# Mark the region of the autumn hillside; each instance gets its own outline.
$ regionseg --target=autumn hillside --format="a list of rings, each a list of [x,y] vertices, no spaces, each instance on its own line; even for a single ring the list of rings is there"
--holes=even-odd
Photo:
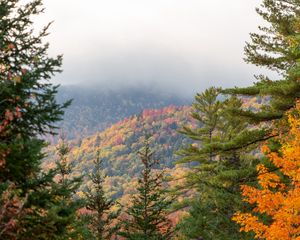
[[[104,167],[107,174],[106,184],[113,196],[118,198],[123,194],[124,190],[128,188],[128,183],[134,176],[138,175],[141,167],[141,163],[137,157],[137,152],[142,146],[144,142],[145,136],[150,135],[152,140],[152,145],[155,150],[155,156],[159,158],[161,162],[161,167],[173,168],[175,165],[176,157],[175,153],[179,148],[188,144],[188,139],[177,132],[180,127],[188,122],[190,107],[184,107],[171,106],[161,109],[152,109],[144,110],[141,114],[130,117],[115,124],[103,131],[90,136],[81,140],[72,141],[72,149],[68,161],[72,161],[75,166],[74,175],[85,175],[93,170],[93,161],[95,158],[97,150],[101,150],[101,157],[104,161]],[[48,160],[45,165],[48,169],[54,163]]]

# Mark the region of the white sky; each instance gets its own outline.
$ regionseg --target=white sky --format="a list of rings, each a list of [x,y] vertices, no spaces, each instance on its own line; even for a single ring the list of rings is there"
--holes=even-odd
[[[249,40],[249,32],[257,32],[257,27],[262,21],[255,11],[255,7],[259,6],[261,1],[255,0],[114,0],[44,0],[46,10],[44,15],[38,19],[38,26],[49,21],[54,20],[48,40],[51,45],[51,54],[64,54],[64,73],[56,77],[54,81],[63,84],[71,84],[78,83],[93,84],[97,83],[113,85],[147,84],[161,86],[169,90],[175,90],[180,92],[189,93],[201,90],[210,85],[234,86],[249,85],[254,81],[253,74],[257,73],[257,69],[244,63],[242,59],[245,41]]]

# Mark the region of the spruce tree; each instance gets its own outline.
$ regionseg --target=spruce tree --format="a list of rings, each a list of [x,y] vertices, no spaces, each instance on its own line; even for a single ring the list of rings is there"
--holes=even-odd
[[[38,136],[54,132],[56,122],[62,118],[63,110],[68,104],[59,105],[56,101],[55,96],[58,86],[53,86],[49,81],[54,74],[61,71],[60,67],[61,65],[62,57],[52,58],[48,57],[47,52],[49,45],[42,42],[43,38],[47,36],[49,25],[42,29],[39,34],[33,35],[33,26],[32,17],[39,14],[43,11],[41,0],[35,0],[23,6],[16,0],[3,0],[0,4],[0,64],[1,68],[0,75],[0,92],[1,102],[0,109],[2,121],[11,120],[6,127],[5,135],[1,135],[2,148],[11,148],[10,153],[6,157],[6,163],[0,174],[0,180],[9,180],[22,182],[33,175],[38,171],[40,160],[42,156],[40,150],[43,146],[43,140],[36,138]]]
[[[97,151],[97,155],[94,161],[94,168],[93,172],[89,177],[92,182],[92,186],[87,188],[88,189],[84,192],[85,196],[85,206],[87,210],[91,211],[87,216],[87,225],[91,232],[94,239],[101,240],[110,239],[115,234],[119,227],[118,223],[114,222],[118,216],[120,212],[119,210],[113,212],[112,208],[117,205],[114,201],[107,198],[105,193],[103,183],[104,185],[105,176],[103,172],[102,159],[100,159],[100,151]]]
[[[277,0],[263,0],[261,7],[257,9],[257,13],[269,24],[265,27],[259,27],[260,33],[251,33],[251,42],[247,43],[245,49],[245,62],[261,67],[264,67],[278,74],[280,80],[274,80],[267,76],[261,75],[257,77],[257,81],[253,86],[242,88],[226,89],[223,93],[238,94],[243,96],[264,97],[270,100],[263,107],[258,111],[232,109],[233,114],[247,117],[249,122],[259,128],[244,131],[233,139],[232,148],[240,148],[254,144],[274,137],[272,133],[272,119],[276,122],[284,117],[285,112],[294,106],[295,102],[300,96],[300,85],[299,81],[300,73],[300,27],[300,0],[294,0],[285,1]],[[260,123],[268,123],[261,125]]]
[[[55,179],[55,183],[52,188],[52,191],[55,191],[54,198],[59,201],[54,204],[54,212],[53,216],[58,215],[60,219],[59,220],[61,223],[61,227],[64,232],[60,234],[59,239],[92,239],[92,235],[89,230],[86,226],[86,221],[80,217],[80,210],[85,207],[85,203],[84,199],[79,198],[76,194],[82,182],[82,176],[74,177],[72,176],[74,165],[71,158],[69,160],[69,154],[71,150],[70,146],[66,140],[66,136],[63,134],[61,136],[56,150],[58,158],[56,161],[56,166],[55,171],[57,174],[54,179]]]
[[[40,207],[31,214],[25,215],[21,222],[23,223],[26,230],[24,233],[20,233],[19,239],[75,239],[80,239],[82,232],[76,228],[77,224],[77,211],[83,206],[83,202],[78,198],[76,198],[75,194],[81,183],[81,177],[72,177],[71,175],[73,167],[68,158],[70,147],[63,136],[60,140],[56,150],[57,159],[55,168],[46,173],[47,178],[45,179],[43,185],[46,189],[37,191],[37,193],[30,195],[27,205],[32,204],[34,207],[36,203]]]
[[[119,231],[119,235],[132,240],[140,240],[144,239],[151,240],[157,240],[172,239],[173,231],[170,221],[167,218],[167,211],[172,201],[167,199],[168,198],[163,190],[163,171],[155,173],[155,168],[158,167],[159,161],[154,159],[153,158],[153,151],[151,151],[148,140],[145,143],[144,148],[138,153],[143,165],[143,169],[138,181],[137,195],[133,196],[131,203],[126,212],[129,218],[123,226],[123,231]]]
[[[233,108],[240,109],[243,103],[236,97],[232,97],[223,101],[218,101],[219,95],[213,87],[201,94],[197,94],[192,110],[192,117],[199,124],[189,127],[184,127],[182,133],[193,140],[194,143],[178,152],[182,158],[178,163],[195,163],[190,172],[186,174],[186,184],[182,189],[192,189],[196,190],[196,196],[190,202],[189,216],[185,217],[179,225],[180,232],[188,239],[196,239],[200,237],[204,239],[248,239],[245,235],[240,233],[237,225],[231,221],[231,217],[238,208],[243,205],[239,191],[239,185],[243,182],[248,180],[254,173],[255,169],[245,156],[243,150],[236,150],[228,149],[227,143],[244,129],[248,126],[244,119],[231,115],[229,109]],[[207,137],[207,131],[213,124],[214,130],[208,139]],[[215,109],[219,109],[212,114],[206,109]]]
[[[61,120],[64,110],[70,102],[61,105],[56,102],[55,97],[58,87],[49,82],[50,78],[61,70],[62,57],[48,57],[48,44],[44,44],[44,39],[48,34],[49,24],[38,33],[34,31],[32,18],[43,12],[42,0],[27,1],[27,5],[18,0],[1,0],[0,5],[0,189],[1,199],[5,199],[5,196],[9,190],[12,198],[18,199],[24,210],[21,215],[11,216],[11,219],[16,219],[17,230],[6,234],[11,239],[59,239],[67,226],[61,218],[62,211],[57,211],[61,206],[57,199],[68,192],[57,189],[53,179],[57,172],[53,170],[46,172],[41,172],[41,161],[44,156],[42,149],[46,142],[42,139],[42,135],[55,133],[56,122]],[[1,209],[5,207],[5,201],[1,201]],[[2,218],[0,224],[5,223],[6,218]]]

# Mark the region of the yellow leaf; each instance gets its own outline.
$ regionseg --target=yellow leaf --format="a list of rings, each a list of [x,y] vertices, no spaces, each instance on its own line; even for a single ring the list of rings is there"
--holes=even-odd
[[[16,83],[20,83],[22,79],[21,78],[20,76],[14,76],[12,80]]]

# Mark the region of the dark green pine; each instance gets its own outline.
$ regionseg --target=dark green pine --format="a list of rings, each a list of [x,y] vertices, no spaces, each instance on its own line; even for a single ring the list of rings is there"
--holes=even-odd
[[[77,215],[77,211],[84,206],[83,201],[77,197],[75,195],[82,181],[81,177],[71,177],[73,167],[67,158],[70,151],[70,148],[67,142],[63,139],[61,139],[57,148],[57,156],[56,167],[39,179],[40,183],[37,183],[33,181],[31,187],[39,186],[42,184],[43,188],[37,188],[38,191],[31,193],[25,206],[31,208],[35,208],[37,209],[20,220],[26,230],[20,233],[18,237],[20,239],[69,239],[79,239],[83,234],[84,229],[77,226],[79,223]]]
[[[153,153],[150,148],[147,140],[144,147],[139,153],[139,155],[143,165],[143,169],[138,181],[137,195],[132,198],[131,204],[126,212],[128,219],[119,233],[119,235],[132,240],[159,240],[172,239],[174,231],[170,222],[167,217],[169,207],[172,202],[163,190],[163,172],[157,172],[157,168],[159,163],[158,160],[153,159]]]
[[[265,97],[268,101],[259,111],[245,110],[232,110],[234,114],[246,117],[251,124],[259,127],[254,130],[248,130],[237,136],[235,148],[239,148],[263,141],[273,137],[272,133],[272,129],[267,126],[272,126],[271,120],[277,121],[283,118],[285,113],[295,105],[295,101],[299,99],[300,95],[300,26],[300,0],[294,0],[285,1],[277,0],[264,0],[260,8],[257,9],[258,14],[267,22],[267,27],[259,27],[260,32],[251,34],[251,40],[245,47],[246,62],[257,66],[266,68],[278,74],[279,79],[273,80],[269,77],[261,75],[257,77],[257,82],[252,86],[240,88],[226,89],[222,93],[242,95],[241,96]],[[263,125],[258,125],[261,123],[268,123]]]
[[[242,101],[235,97],[232,97],[223,101],[218,101],[220,89],[210,88],[201,94],[197,94],[192,110],[192,116],[195,121],[194,126],[188,127],[184,127],[182,133],[193,140],[193,144],[179,151],[179,155],[183,158],[178,163],[189,163],[191,167],[191,171],[186,174],[186,185],[179,190],[195,190],[196,196],[190,202],[189,216],[185,217],[179,224],[179,231],[188,239],[195,239],[200,238],[212,240],[225,239],[248,239],[248,236],[239,232],[239,227],[230,219],[235,212],[244,206],[239,190],[240,184],[247,182],[255,176],[255,165],[241,149],[232,149],[227,143],[231,141],[234,137],[246,128],[247,124],[244,119],[237,116],[233,116],[229,110],[233,108],[238,109],[242,108]],[[208,110],[217,109],[213,111],[206,111]]]
[[[58,104],[55,99],[58,87],[50,84],[50,78],[61,71],[62,56],[52,57],[47,56],[49,45],[44,43],[44,39],[48,34],[49,24],[38,33],[33,28],[33,18],[43,12],[42,0],[32,0],[25,3],[18,0],[0,0],[0,6],[0,126],[5,126],[0,132],[0,154],[1,158],[0,177],[0,194],[2,195],[7,186],[14,186],[16,196],[25,202],[22,214],[17,214],[6,220],[17,220],[16,229],[4,237],[0,235],[0,239],[61,239],[68,230],[74,216],[75,205],[66,204],[63,199],[69,199],[79,184],[69,182],[64,185],[55,182],[54,178],[57,174],[57,169],[46,172],[41,171],[41,163],[45,155],[42,150],[46,146],[43,136],[55,133],[57,121],[61,120],[65,109],[70,103]],[[3,217],[0,223],[1,227],[7,225]]]
[[[105,193],[103,184],[106,176],[103,172],[102,160],[100,157],[100,151],[97,151],[97,155],[94,161],[94,171],[89,177],[92,182],[91,187],[87,187],[84,193],[85,195],[85,206],[87,210],[92,211],[86,215],[86,223],[94,239],[100,240],[111,239],[114,234],[116,234],[120,224],[115,222],[120,213],[120,209],[113,211],[112,208],[117,205],[117,203],[107,198]]]
[[[14,116],[12,120],[6,129],[5,134],[1,134],[0,139],[2,148],[14,148],[7,157],[6,162],[6,167],[0,171],[0,181],[8,180],[20,182],[24,182],[33,175],[39,172],[39,165],[43,155],[40,150],[44,145],[43,140],[37,139],[42,135],[54,133],[56,121],[62,120],[63,110],[69,103],[61,105],[56,102],[55,97],[58,86],[53,86],[49,81],[54,74],[61,71],[62,57],[52,58],[48,57],[47,53],[49,45],[43,43],[43,38],[47,36],[49,25],[42,29],[40,33],[35,36],[32,32],[32,17],[40,14],[43,10],[41,1],[37,0],[33,1],[21,7],[19,1],[3,0],[0,4],[0,64],[2,69],[0,73],[0,102],[1,122],[5,121],[5,112],[10,111]]]
[[[180,132],[191,139],[201,143],[202,148],[204,148],[208,145],[214,142],[215,134],[217,130],[218,126],[216,125],[220,124],[220,112],[222,107],[222,103],[218,98],[221,89],[211,87],[200,94],[196,94],[195,101],[192,106],[191,116],[196,122],[196,126],[184,126]],[[212,149],[208,149],[208,150],[200,154],[198,146],[192,144],[187,148],[182,149],[179,153],[182,157],[179,163],[194,162],[211,162],[214,158],[214,154]]]

